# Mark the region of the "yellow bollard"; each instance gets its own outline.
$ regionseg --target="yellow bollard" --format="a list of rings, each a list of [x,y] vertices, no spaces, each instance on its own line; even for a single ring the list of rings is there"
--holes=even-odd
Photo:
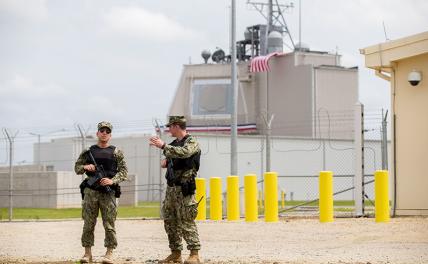
[[[199,202],[198,209],[198,213],[196,219],[197,220],[206,220],[206,192],[205,179],[203,178],[196,178],[196,202]]]
[[[285,207],[285,193],[282,189],[281,194],[281,208],[284,209]]]
[[[222,182],[220,177],[211,177],[210,180],[210,219],[213,220],[222,220]]]
[[[268,222],[277,222],[278,220],[278,202],[277,179],[277,173],[275,172],[267,172],[264,174],[265,200],[265,221]]]
[[[333,173],[330,171],[321,171],[319,177],[319,218],[321,223],[328,222],[333,222]]]
[[[228,176],[227,179],[227,220],[230,221],[239,220],[240,215],[239,190],[239,176]]]
[[[245,220],[248,222],[254,222],[258,221],[258,205],[257,198],[258,200],[257,191],[257,176],[254,174],[249,174],[244,176],[244,181],[245,203]]]
[[[383,170],[379,170],[375,172],[375,222],[389,222],[390,218],[389,197],[389,186],[388,171]]]

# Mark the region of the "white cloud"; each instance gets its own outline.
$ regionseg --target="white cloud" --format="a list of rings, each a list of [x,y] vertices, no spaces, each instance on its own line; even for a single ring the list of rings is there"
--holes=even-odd
[[[33,0],[29,1],[25,0],[0,0],[0,14],[3,13],[9,14],[16,17],[20,19],[31,20],[42,20],[47,18],[48,13],[48,9],[46,4],[46,0]]]
[[[25,98],[29,99],[46,98],[46,99],[61,96],[65,96],[69,93],[66,89],[52,82],[48,83],[38,83],[34,82],[31,78],[26,77],[20,74],[16,74],[13,78],[4,82],[5,83],[0,83],[0,97],[6,97],[18,99],[17,98],[23,99]]]
[[[200,33],[185,27],[161,13],[157,13],[149,11],[140,7],[113,7],[104,17],[107,24],[110,29],[116,32],[124,34],[129,36],[150,39],[161,41],[167,41],[181,39],[193,39],[198,37]]]

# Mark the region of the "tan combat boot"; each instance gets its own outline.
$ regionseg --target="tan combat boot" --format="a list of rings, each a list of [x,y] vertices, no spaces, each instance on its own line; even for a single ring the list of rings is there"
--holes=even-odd
[[[85,247],[85,252],[82,258],[80,259],[80,263],[87,263],[92,262],[92,258],[91,247]]]
[[[182,263],[181,251],[179,250],[172,250],[170,255],[164,259],[159,261],[158,263]]]
[[[102,263],[107,264],[113,264],[113,248],[107,248],[107,250],[105,254],[102,259]]]
[[[183,262],[185,263],[183,264],[199,264],[201,263],[198,255],[198,250],[192,250],[191,249],[190,254],[187,260]]]

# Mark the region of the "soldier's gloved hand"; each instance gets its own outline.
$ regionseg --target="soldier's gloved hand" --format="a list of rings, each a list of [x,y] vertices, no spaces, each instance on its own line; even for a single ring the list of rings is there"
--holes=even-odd
[[[89,165],[84,165],[83,167],[85,171],[89,171],[92,172],[96,170],[95,165],[91,164],[87,164]]]
[[[113,181],[111,179],[107,178],[102,178],[100,181],[100,183],[102,186],[111,185],[113,184]]]

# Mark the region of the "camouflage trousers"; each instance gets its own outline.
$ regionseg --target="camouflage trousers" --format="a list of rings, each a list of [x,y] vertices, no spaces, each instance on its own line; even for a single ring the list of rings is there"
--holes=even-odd
[[[186,241],[188,250],[200,250],[200,244],[198,232],[195,220],[197,213],[197,204],[195,200],[195,196],[191,195],[183,197],[180,186],[169,187],[168,185],[166,192],[166,194],[162,209],[162,214],[164,218],[164,225],[169,241],[169,246],[171,250],[183,250],[182,237]]]
[[[116,207],[114,193],[103,193],[87,188],[84,191],[85,196],[82,205],[82,217],[84,221],[83,231],[81,241],[83,247],[90,247],[94,246],[94,231],[99,211],[101,211],[102,220],[105,232],[104,246],[108,248],[117,248],[117,243],[115,227],[115,222],[117,214],[117,209]]]

